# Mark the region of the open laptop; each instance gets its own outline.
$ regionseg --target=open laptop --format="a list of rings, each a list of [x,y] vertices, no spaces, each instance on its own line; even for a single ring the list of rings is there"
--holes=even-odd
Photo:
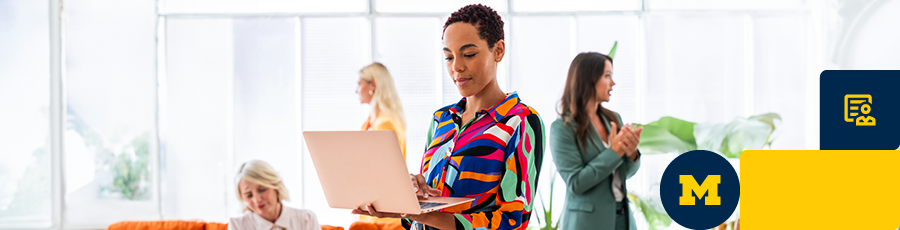
[[[438,210],[475,200],[471,198],[431,197],[427,199],[420,199],[416,196],[396,135],[393,131],[304,131],[303,136],[308,149],[329,206],[333,208],[356,209],[366,210],[366,205],[371,204],[380,212],[393,213],[420,214]]]

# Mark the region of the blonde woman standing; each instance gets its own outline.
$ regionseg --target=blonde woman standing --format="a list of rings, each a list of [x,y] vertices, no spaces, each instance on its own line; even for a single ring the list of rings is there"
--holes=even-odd
[[[362,104],[369,104],[372,109],[369,117],[362,126],[361,130],[393,130],[396,134],[405,160],[406,154],[405,122],[403,116],[403,109],[392,78],[386,67],[383,64],[375,62],[361,69],[359,73],[360,77],[356,91]]]
[[[236,177],[238,198],[245,206],[243,216],[231,218],[228,226],[229,230],[251,229],[255,230],[286,229],[321,230],[314,213],[308,210],[294,208],[282,205],[282,201],[289,201],[288,191],[278,173],[268,164],[259,160],[252,160],[242,164]]]

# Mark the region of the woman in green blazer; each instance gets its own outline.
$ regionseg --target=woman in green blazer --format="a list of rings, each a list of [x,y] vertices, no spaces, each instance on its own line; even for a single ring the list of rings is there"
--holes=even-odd
[[[609,101],[610,92],[615,84],[612,79],[612,59],[605,55],[597,53],[581,53],[575,57],[570,67],[561,104],[560,118],[552,123],[550,135],[550,145],[554,163],[566,184],[566,204],[561,219],[561,229],[614,229],[619,230],[636,229],[632,213],[627,206],[627,190],[624,182],[638,170],[640,163],[640,154],[637,150],[641,129],[631,125],[622,126],[621,118],[617,113],[604,108],[600,103]]]

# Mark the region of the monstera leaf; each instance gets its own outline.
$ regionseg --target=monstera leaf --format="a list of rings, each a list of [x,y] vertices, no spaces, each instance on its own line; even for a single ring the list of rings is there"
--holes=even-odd
[[[782,120],[781,116],[775,113],[765,113],[767,114],[755,115],[757,116],[752,116],[747,119],[754,120],[758,120],[766,123],[769,124],[772,130],[769,134],[767,138],[767,142],[766,145],[771,145],[771,142],[775,139],[771,136],[774,131],[777,124],[778,123]]]
[[[697,144],[694,135],[694,127],[697,123],[689,122],[668,116],[660,119],[649,124],[643,125],[644,128],[641,134],[641,141],[639,145],[642,154],[655,154],[675,152],[681,153],[697,149]]]
[[[738,158],[743,150],[762,149],[768,142],[768,136],[773,130],[771,126],[762,121],[743,118],[737,118],[729,123],[705,124],[699,124],[694,127],[694,134],[697,139],[697,145],[698,149],[714,151],[722,154],[729,158]]]
[[[749,117],[748,119],[753,120],[758,120],[766,123],[770,125],[773,130],[774,130],[776,125],[776,121],[780,121],[782,119],[781,116],[776,113],[765,113],[767,114],[762,114]]]
[[[778,114],[768,113],[745,118],[736,118],[728,123],[710,123],[698,124],[667,116],[643,126],[644,130],[641,134],[641,142],[638,147],[642,154],[653,154],[677,152],[681,153],[693,150],[707,150],[720,153],[730,158],[738,158],[743,150],[761,149],[772,142],[772,135],[781,118]]]
[[[648,226],[650,230],[660,230],[669,227],[673,221],[669,215],[665,211],[660,200],[649,197],[643,198],[631,193],[628,193],[630,208],[636,212],[640,212],[645,218],[649,226]]]

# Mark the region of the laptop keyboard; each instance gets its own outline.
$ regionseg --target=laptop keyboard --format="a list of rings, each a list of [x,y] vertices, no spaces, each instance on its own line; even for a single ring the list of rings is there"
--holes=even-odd
[[[426,209],[442,205],[448,204],[449,203],[435,202],[419,202],[420,206],[420,209]]]

